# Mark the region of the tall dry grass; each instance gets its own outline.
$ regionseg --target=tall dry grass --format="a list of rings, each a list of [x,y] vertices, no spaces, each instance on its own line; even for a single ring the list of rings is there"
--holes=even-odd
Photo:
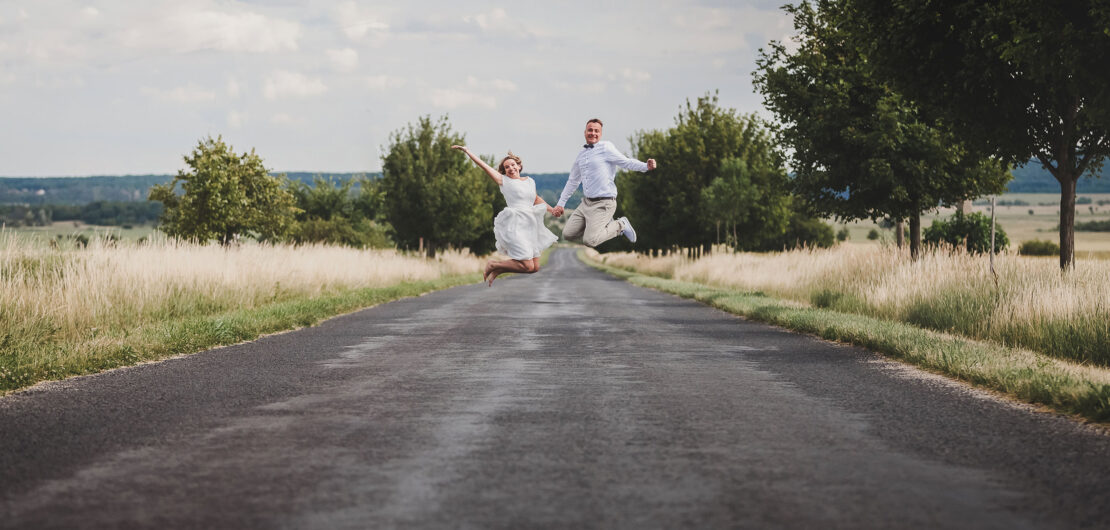
[[[482,260],[464,251],[442,252],[434,261],[392,250],[367,250],[317,245],[302,246],[249,244],[229,248],[176,242],[162,238],[147,243],[92,241],[87,248],[56,249],[41,240],[0,231],[0,390],[16,388],[30,382],[151,358],[145,350],[163,348],[153,342],[175,342],[169,354],[207,345],[212,342],[190,342],[188,325],[173,326],[167,323],[194,322],[223,314],[298,303],[369,288],[381,288],[475,273],[482,270]],[[360,302],[347,300],[343,304],[311,310],[288,309],[304,322]],[[225,343],[254,331],[229,332]],[[151,338],[150,330],[161,327],[158,338]],[[149,336],[138,343],[135,337],[145,333]],[[101,361],[81,361],[85,358],[101,357]]]
[[[996,256],[997,287],[986,256],[943,250],[927,250],[917,262],[910,261],[907,251],[888,246],[842,245],[829,249],[806,249],[774,253],[744,253],[716,252],[695,260],[678,255],[655,258],[623,253],[599,255],[596,259],[609,265],[706,285],[763,293],[830,309],[912,324],[1009,345],[1018,345],[1059,357],[1110,366],[1110,264],[1103,260],[1078,262],[1073,270],[1062,274],[1056,260],[1005,254]]]

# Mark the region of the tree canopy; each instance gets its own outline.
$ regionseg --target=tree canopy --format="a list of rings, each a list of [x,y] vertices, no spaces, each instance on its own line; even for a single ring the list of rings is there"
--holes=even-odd
[[[445,247],[468,248],[479,254],[492,251],[494,246],[492,223],[494,212],[504,207],[504,200],[496,186],[481,170],[449,146],[465,143],[465,136],[452,131],[446,116],[434,123],[428,115],[391,134],[389,147],[383,148],[381,189],[385,196],[385,215],[393,230],[394,241],[402,248],[416,249],[422,240],[430,255]]]
[[[797,48],[790,49],[775,41],[760,56],[754,84],[764,95],[766,106],[781,120],[776,137],[791,153],[793,174],[792,189],[818,212],[844,220],[889,218],[910,220],[911,255],[918,256],[921,244],[920,213],[986,194],[1000,192],[1009,176],[1003,163],[965,145],[942,122],[925,114],[914,104],[871,75],[862,56],[853,46],[842,28],[844,15],[836,2],[818,1],[816,5],[806,2],[784,8],[794,16]]]
[[[637,228],[639,239],[636,248],[661,249],[674,247],[707,246],[717,241],[722,223],[730,243],[739,248],[752,250],[782,247],[791,216],[795,215],[787,188],[787,177],[782,157],[775,148],[769,131],[757,116],[738,114],[735,110],[720,107],[716,94],[699,97],[695,103],[688,102],[675,119],[675,126],[665,131],[638,132],[632,139],[634,157],[640,159],[655,158],[659,163],[658,169],[645,173],[625,173],[617,179],[622,188],[619,198],[621,208]]]
[[[931,114],[939,116],[955,130],[961,141],[1012,165],[1021,165],[1035,158],[1059,180],[1061,192],[1060,225],[1061,268],[1068,269],[1074,262],[1075,183],[1082,174],[1095,174],[1110,151],[1110,89],[1105,70],[1110,61],[1110,8],[1103,0],[1052,1],[1048,0],[982,2],[971,0],[951,0],[935,2],[890,2],[886,0],[843,0],[843,28],[853,44],[866,57],[869,70]]]
[[[188,169],[179,171],[171,182],[151,187],[149,200],[162,202],[164,207],[158,228],[172,237],[202,242],[215,239],[225,246],[239,236],[252,236],[262,240],[272,240],[284,237],[292,224],[296,211],[292,194],[285,187],[287,180],[269,175],[261,159],[253,150],[238,154],[219,137],[215,139],[208,137],[200,141],[190,155],[183,157]],[[177,195],[175,188],[180,182],[182,193]]]

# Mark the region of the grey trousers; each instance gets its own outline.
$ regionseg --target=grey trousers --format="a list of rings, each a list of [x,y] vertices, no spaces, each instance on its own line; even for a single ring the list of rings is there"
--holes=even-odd
[[[592,200],[583,198],[582,202],[568,218],[562,232],[563,238],[567,240],[580,241],[589,247],[595,247],[621,234],[621,227],[619,222],[613,220],[616,206],[616,199],[606,199]]]

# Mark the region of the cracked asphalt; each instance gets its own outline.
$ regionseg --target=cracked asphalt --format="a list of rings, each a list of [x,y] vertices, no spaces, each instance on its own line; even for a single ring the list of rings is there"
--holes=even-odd
[[[584,266],[565,248],[541,272],[405,299],[332,319],[318,326],[161,362],[47,384],[0,399],[0,528],[1077,528],[1110,526],[1110,436],[1069,419],[1033,410],[885,359],[873,353],[748,321],[690,301],[633,286]]]

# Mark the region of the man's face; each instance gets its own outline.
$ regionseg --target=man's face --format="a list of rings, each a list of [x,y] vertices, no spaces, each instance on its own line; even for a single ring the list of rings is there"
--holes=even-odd
[[[602,133],[602,126],[595,122],[587,123],[584,135],[587,144],[595,144],[600,140]]]

